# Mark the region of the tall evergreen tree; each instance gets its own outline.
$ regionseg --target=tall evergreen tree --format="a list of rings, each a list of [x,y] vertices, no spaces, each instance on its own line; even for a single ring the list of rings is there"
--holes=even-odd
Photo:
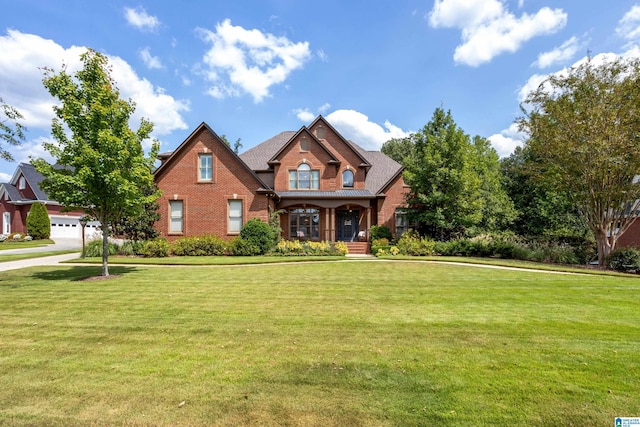
[[[44,239],[49,239],[51,230],[50,219],[46,207],[43,203],[33,203],[31,206],[26,220],[27,232],[33,239],[37,240]]]

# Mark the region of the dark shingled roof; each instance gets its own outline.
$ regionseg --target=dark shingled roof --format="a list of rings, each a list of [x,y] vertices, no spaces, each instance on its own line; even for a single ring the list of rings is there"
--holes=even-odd
[[[380,151],[367,151],[351,141],[349,141],[354,148],[359,151],[362,156],[366,158],[371,165],[370,171],[368,171],[365,183],[365,188],[375,194],[382,192],[387,184],[400,173],[402,172],[402,166],[398,163]]]
[[[15,186],[11,184],[7,183],[2,183],[4,184],[0,184],[0,191],[3,187],[9,197],[8,198],[9,201],[18,201],[22,199],[19,192]],[[1,190],[0,192],[0,196],[1,196],[3,192]]]
[[[41,200],[44,201],[48,200],[48,196],[45,192],[41,190],[40,186],[41,182],[45,179],[43,175],[37,171],[33,165],[26,163],[20,163],[19,168],[24,176],[27,183],[28,183],[35,195],[37,200]],[[13,183],[14,185],[17,183]]]
[[[239,156],[252,170],[257,171],[269,170],[270,168],[268,161],[298,132],[290,131],[284,131],[260,144],[246,151]]]
[[[367,174],[365,185],[365,189],[371,194],[377,194],[383,191],[385,186],[402,171],[402,166],[391,158],[379,151],[367,151],[351,141],[348,141],[371,166]],[[253,171],[261,171],[270,169],[268,162],[297,132],[292,131],[285,131],[243,153],[239,156]]]

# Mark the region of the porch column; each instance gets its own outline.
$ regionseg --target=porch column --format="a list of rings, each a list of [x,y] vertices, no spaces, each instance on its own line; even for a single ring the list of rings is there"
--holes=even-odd
[[[330,237],[331,223],[330,209],[326,207],[325,212],[325,222],[324,235],[325,233],[324,240],[326,241],[330,241]]]
[[[369,236],[371,224],[371,207],[368,207],[367,210],[366,232],[366,236],[368,242],[370,236]]]
[[[335,208],[330,208],[330,241],[335,243],[336,239],[335,220]]]

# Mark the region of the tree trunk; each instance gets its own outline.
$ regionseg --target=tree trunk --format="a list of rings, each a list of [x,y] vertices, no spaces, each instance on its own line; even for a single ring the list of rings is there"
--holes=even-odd
[[[102,276],[109,276],[108,265],[108,258],[109,228],[103,219],[101,223],[102,233]]]
[[[605,230],[599,229],[594,232],[597,246],[598,260],[599,266],[603,268],[607,268],[607,257],[611,251],[612,247],[606,232]]]

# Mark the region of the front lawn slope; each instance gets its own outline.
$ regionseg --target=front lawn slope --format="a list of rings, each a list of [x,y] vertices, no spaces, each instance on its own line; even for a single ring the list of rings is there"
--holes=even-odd
[[[616,416],[640,415],[640,312],[637,308],[640,280],[634,278],[564,275],[397,261],[387,262],[172,268],[123,266],[110,269],[119,277],[102,280],[82,281],[100,271],[96,266],[35,268],[4,272],[0,279],[0,425],[76,425],[353,426],[568,425],[591,426],[612,425]]]

